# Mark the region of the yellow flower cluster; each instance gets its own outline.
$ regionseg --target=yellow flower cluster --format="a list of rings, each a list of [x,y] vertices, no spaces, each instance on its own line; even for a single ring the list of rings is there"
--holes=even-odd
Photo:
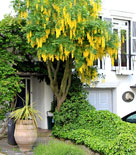
[[[27,11],[23,12],[21,10],[20,14],[20,18],[25,18],[26,19],[28,15]]]
[[[58,6],[54,4],[53,3],[53,8],[57,11],[58,15],[60,13],[60,9],[59,6]]]
[[[45,43],[48,38],[48,37],[50,33],[50,29],[46,29],[45,31],[45,35],[44,36],[40,38],[36,38],[36,42],[32,41],[31,39],[32,35],[32,31],[31,30],[28,34],[27,32],[27,38],[28,42],[31,42],[31,46],[34,48],[35,45],[37,45],[37,48],[41,48],[43,44],[44,43]]]
[[[20,12],[20,18],[27,18],[30,8],[30,12],[33,13],[34,17],[33,23],[37,23],[38,25],[42,30],[41,36],[35,38],[35,32],[31,31],[27,33],[27,39],[29,43],[30,43],[32,47],[37,47],[39,59],[42,58],[45,63],[48,60],[54,61],[56,59],[57,61],[61,60],[63,61],[67,60],[70,56],[75,59],[75,63],[79,63],[79,59],[76,59],[77,51],[83,56],[84,60],[83,64],[78,70],[79,75],[81,78],[82,82],[91,83],[91,79],[95,80],[97,76],[96,70],[91,71],[90,68],[92,67],[95,60],[100,59],[107,53],[112,57],[114,54],[117,58],[117,50],[118,44],[116,44],[114,48],[107,47],[108,42],[111,38],[107,31],[105,31],[105,28],[101,28],[88,29],[86,33],[86,25],[91,16],[93,21],[98,17],[101,7],[100,3],[96,0],[79,0],[84,7],[86,7],[86,16],[83,16],[82,10],[78,4],[76,0],[70,1],[63,7],[58,3],[52,3],[47,0],[35,0],[34,3],[30,5],[30,0],[26,0],[27,11]],[[56,37],[57,42],[56,46],[57,46],[56,51],[48,52],[50,51],[43,51],[43,44],[47,43],[48,38],[49,36]],[[73,43],[73,47],[71,49],[64,44],[59,42],[59,38],[61,37],[68,37],[65,39],[70,39],[69,42]],[[27,25],[32,24],[31,19],[27,19]],[[112,58],[112,64],[114,64],[114,58]],[[89,41],[86,41],[86,37],[87,39]],[[73,11],[71,14],[71,10]],[[75,8],[73,7],[78,6]],[[35,8],[35,10],[32,9]]]
[[[27,8],[29,8],[29,0],[27,0]]]
[[[69,26],[70,30],[70,38],[71,40],[73,36],[75,36],[77,24],[77,21],[75,20],[71,20],[71,17],[69,13],[67,12],[66,11],[66,7],[64,7],[63,10],[63,17],[56,21],[57,22],[56,25],[56,29],[55,27],[56,33],[56,38],[58,38],[61,34],[61,32],[65,33],[63,34],[66,35],[65,29],[67,30]],[[57,8],[60,8],[55,5],[55,7],[54,7],[57,11],[58,13],[60,9]],[[55,13],[53,17],[54,19],[55,20],[56,20],[56,16]],[[81,21],[81,18],[80,19]]]
[[[114,67],[114,59],[113,55],[115,55],[115,59],[117,59],[118,50],[117,49],[113,49],[109,47],[108,46],[107,51],[111,58],[111,62]],[[118,45],[117,44],[117,46],[118,46]]]
[[[31,30],[28,34],[27,32],[27,36],[28,44],[31,40],[32,34],[32,32]]]
[[[60,5],[52,4],[52,5],[54,9],[57,13],[54,12],[53,14],[53,18],[56,23],[55,29],[52,29],[51,32],[52,36],[56,31],[56,39],[57,37],[58,39],[63,32],[64,36],[69,35],[70,39],[73,40],[76,35],[77,28],[77,24],[81,22],[85,22],[87,20],[84,18],[82,18],[82,16],[81,12],[78,12],[77,19],[72,20],[71,16],[65,6],[63,9],[63,16],[60,16],[59,15],[61,10],[62,9],[58,6]],[[36,40],[35,42],[31,41],[31,39],[30,34],[27,34],[28,41],[29,43],[30,41],[33,48],[36,44],[37,46],[37,48],[41,48],[43,44],[44,43],[45,43],[48,38],[48,36],[50,33],[46,28],[47,26],[45,25],[48,24],[50,16],[51,16],[51,10],[50,10],[46,8],[45,9],[43,5],[38,5],[41,3],[36,3],[35,5],[37,12],[40,7],[40,9],[41,13],[47,17],[45,17],[46,23],[46,24],[43,24],[44,29],[45,29],[45,33],[46,35],[40,38],[36,38]],[[45,62],[47,58],[52,60],[53,61],[55,59],[64,61],[65,59],[66,61],[70,54],[70,52],[72,57],[74,56],[74,52],[71,53],[70,51],[60,45],[59,52],[60,50],[60,54],[56,55],[58,56],[49,55],[45,57],[46,56],[42,56]],[[100,45],[102,45],[103,50],[105,47],[105,42],[104,38],[98,37],[99,38],[94,38],[94,37],[89,35],[89,32],[87,35],[88,41],[89,39],[90,46],[93,46],[91,47],[100,51],[99,53],[102,53],[102,49],[101,51],[100,49]],[[83,52],[83,56],[86,58],[87,66],[92,66],[95,59],[98,58],[98,55],[90,54],[90,50],[87,50],[87,49]],[[93,13],[96,14],[100,9],[100,5],[96,5],[98,4],[93,0],[91,0],[90,3],[93,7]],[[83,42],[84,38],[82,37],[78,37],[78,44],[83,45]],[[74,7],[75,4],[76,6],[76,0],[74,0],[73,5],[71,1],[69,4],[70,8]],[[98,32],[95,29],[93,33],[95,34]],[[39,24],[39,21],[37,21],[37,24]],[[84,32],[84,27],[83,29],[83,34]],[[92,13],[92,10],[89,11]],[[46,2],[47,4],[47,0],[45,0]],[[68,34],[68,30],[69,28],[69,32]],[[60,17],[58,18],[57,18],[58,16]],[[35,14],[36,16],[36,13]]]
[[[42,54],[41,57],[42,57],[44,62],[46,62],[46,60],[51,60],[53,62],[56,58],[57,61],[62,60],[63,61],[68,59],[71,52],[67,50],[67,49],[62,46],[62,44],[60,44],[60,49],[59,49],[61,53],[57,55],[49,54]],[[73,51],[72,52],[73,54]]]
[[[91,11],[91,16],[94,16],[92,17],[97,18],[99,14],[101,11],[101,4],[97,3],[93,0],[90,0],[90,5],[92,5],[93,9],[93,11]]]
[[[54,59],[54,55],[48,54],[49,55],[42,54],[41,57],[42,57],[44,62],[46,62],[47,59],[51,60],[53,63]]]
[[[78,76],[81,77],[81,81],[84,83],[92,84],[91,83],[93,79],[93,83],[95,81],[98,76],[98,74],[96,70],[91,71],[91,70],[87,65],[83,64],[79,69],[78,72]]]

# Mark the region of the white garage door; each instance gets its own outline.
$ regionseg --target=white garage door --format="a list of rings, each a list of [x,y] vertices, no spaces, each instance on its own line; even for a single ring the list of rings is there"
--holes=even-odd
[[[112,90],[110,89],[93,89],[89,90],[89,97],[88,95],[89,99],[88,97],[90,104],[92,104],[96,109],[97,110],[108,110],[112,112],[113,112],[112,101]]]

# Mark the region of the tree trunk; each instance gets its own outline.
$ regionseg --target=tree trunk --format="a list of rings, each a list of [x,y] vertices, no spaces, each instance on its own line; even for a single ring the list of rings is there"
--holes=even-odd
[[[64,101],[65,101],[66,97],[66,95],[62,97],[61,98],[57,97],[57,108],[56,106],[57,111],[60,111],[61,106]]]
[[[60,110],[60,108],[62,104],[65,100],[68,93],[69,89],[71,85],[72,68],[72,64],[73,60],[74,59],[70,58],[68,59],[64,62],[65,64],[64,63],[65,68],[64,66],[64,71],[62,79],[60,83],[61,83],[59,86],[58,81],[58,77],[59,67],[63,67],[61,66],[60,65],[60,61],[57,62],[57,66],[54,66],[52,62],[48,60],[46,63],[47,65],[48,74],[50,81],[50,86],[57,100],[57,106],[56,108],[59,112]]]

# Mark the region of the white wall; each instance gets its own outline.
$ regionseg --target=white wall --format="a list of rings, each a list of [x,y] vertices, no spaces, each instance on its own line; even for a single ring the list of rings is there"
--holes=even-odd
[[[37,110],[39,110],[42,118],[42,120],[39,120],[38,118],[38,127],[43,128],[41,129],[46,129],[48,128],[47,123],[47,111],[49,111],[51,107],[51,102],[53,99],[53,94],[50,87],[44,82],[46,81],[38,82],[40,81],[36,78],[32,78],[32,102],[36,103],[34,105]]]
[[[114,91],[112,91],[113,99],[113,112],[117,114],[121,117],[122,117],[131,112],[136,110],[136,88],[131,88],[129,87],[136,84],[136,68],[132,71],[133,75],[132,74],[124,75],[118,75],[117,76],[116,71],[111,71],[111,61],[109,57],[106,58],[105,66],[105,70],[99,70],[99,73],[103,73],[105,76],[106,74],[105,83],[102,83],[100,82],[94,87],[100,89],[104,88],[102,89],[110,88]],[[124,19],[132,21],[136,21],[136,0],[102,0],[102,13],[101,13],[103,17],[112,18]],[[133,101],[131,102],[124,102],[122,98],[123,93],[127,91],[130,91],[134,93],[135,97]],[[127,73],[130,71],[126,70],[126,74]],[[136,62],[134,62],[135,64],[136,67]],[[91,86],[92,88],[93,90],[93,86]]]
[[[101,11],[102,16],[107,17],[117,17],[121,19],[121,18],[124,19],[122,18],[127,19],[136,20],[136,10],[135,8],[136,4],[136,0],[102,0],[102,13]]]
[[[136,4],[136,0],[102,0],[102,8],[105,9],[111,10],[122,11],[127,12],[136,13],[136,9],[135,8]]]
[[[97,85],[96,83],[95,87],[92,84],[91,89],[96,88],[101,89],[111,88],[113,91],[113,112],[117,114],[121,117],[125,116],[127,114],[136,110],[136,88],[130,88],[130,86],[132,86],[136,84],[136,70],[133,71],[133,74],[127,75],[120,75],[116,74],[116,71],[111,71],[111,62],[109,58],[107,58],[105,64],[105,69],[103,70],[99,70],[99,74],[100,73],[105,75],[105,82],[103,83],[100,81]],[[135,97],[133,101],[131,102],[124,102],[122,98],[123,93],[127,91],[130,91],[134,93]]]

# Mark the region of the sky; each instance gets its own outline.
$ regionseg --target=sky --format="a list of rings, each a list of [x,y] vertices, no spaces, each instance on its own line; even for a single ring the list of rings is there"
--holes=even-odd
[[[105,8],[107,8],[111,10],[111,9],[114,10],[120,10],[121,7],[122,11],[128,10],[126,11],[131,12],[135,12],[136,14],[136,0],[102,0],[104,7]],[[12,8],[13,7],[9,7],[10,5],[11,0],[1,0],[0,5],[0,21],[4,16],[4,14],[7,14],[12,12],[13,15],[14,13],[14,12]]]
[[[13,11],[12,7],[8,7],[12,4],[10,4],[11,0],[0,0],[0,20],[3,19],[5,13],[6,14],[13,12],[12,13],[12,15],[14,11]]]

